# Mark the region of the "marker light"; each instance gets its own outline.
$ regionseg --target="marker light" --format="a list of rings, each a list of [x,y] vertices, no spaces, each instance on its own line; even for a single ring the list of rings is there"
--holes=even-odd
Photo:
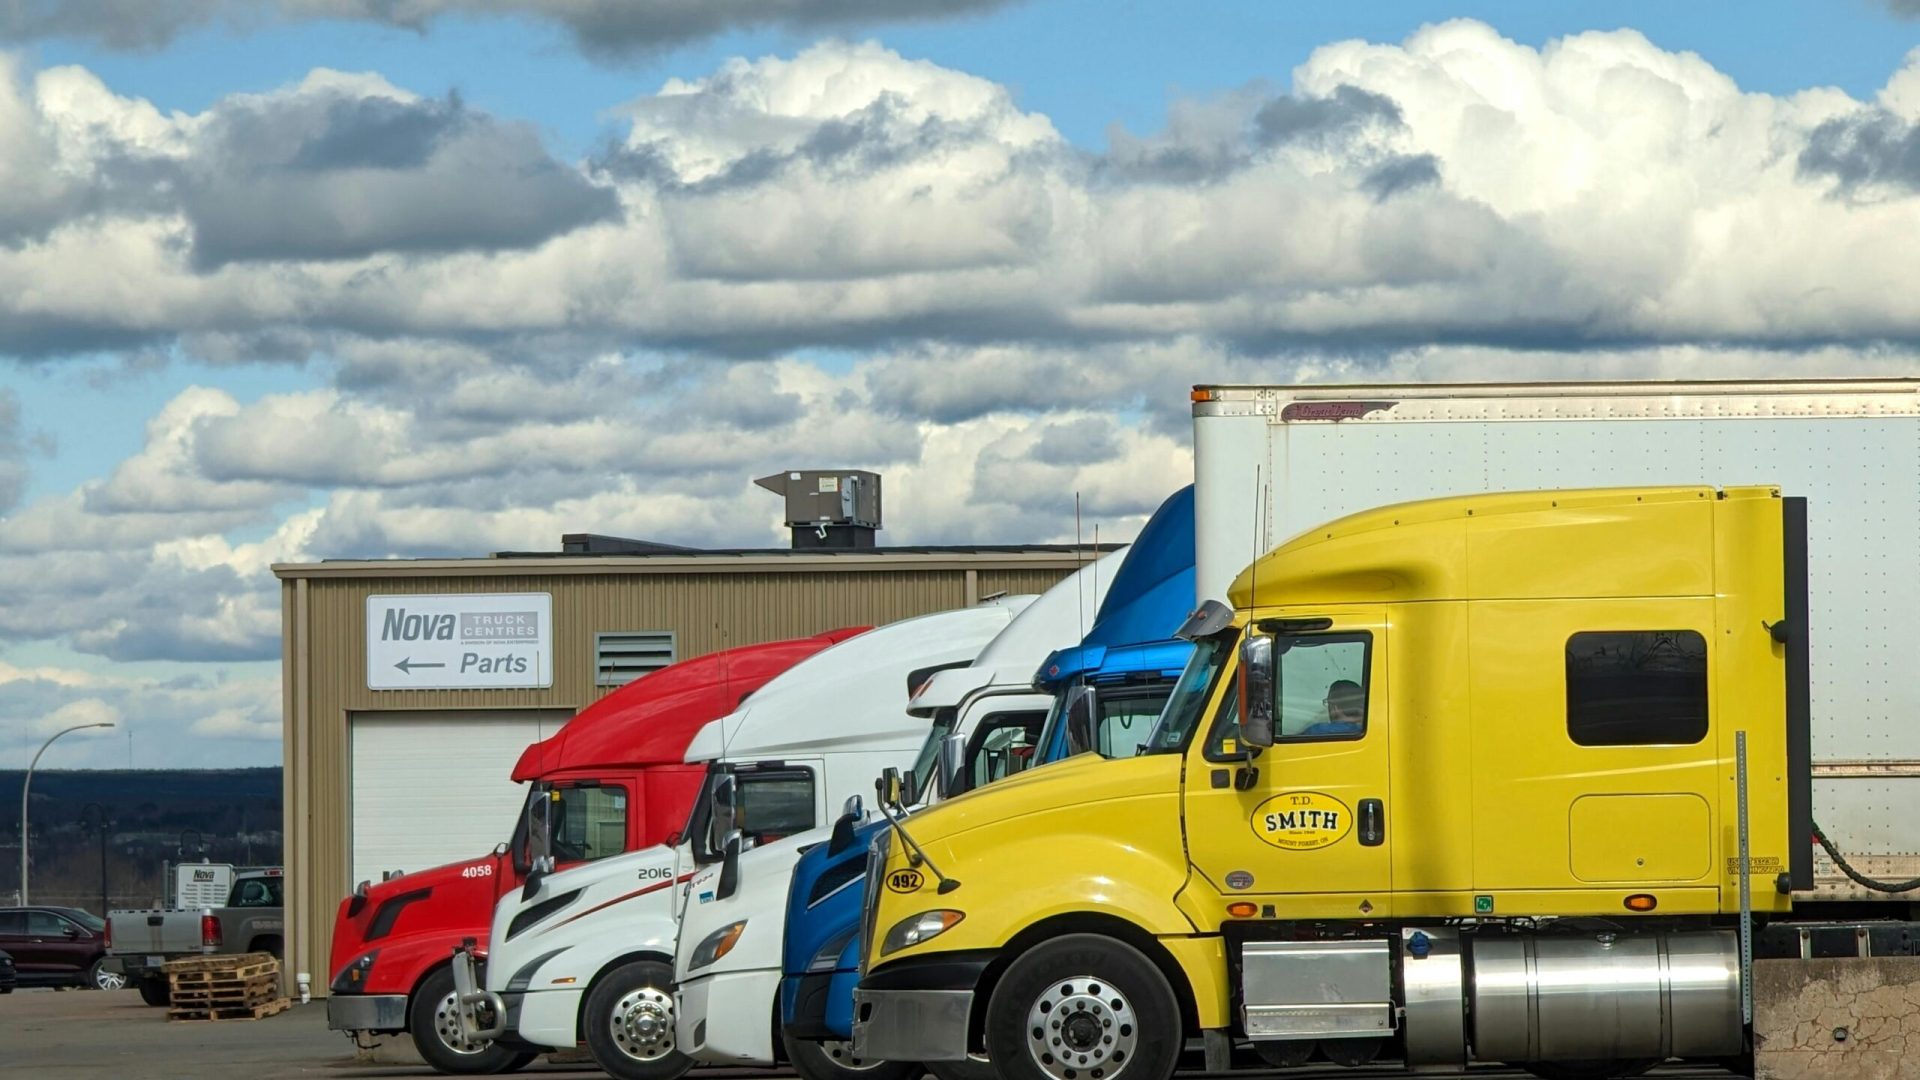
[[[1236,918],[1249,918],[1254,916],[1258,909],[1256,903],[1244,901],[1239,901],[1228,904],[1227,909],[1229,915]]]
[[[1627,897],[1624,902],[1625,907],[1629,910],[1636,912],[1652,912],[1657,906],[1657,898],[1650,894],[1635,894]]]

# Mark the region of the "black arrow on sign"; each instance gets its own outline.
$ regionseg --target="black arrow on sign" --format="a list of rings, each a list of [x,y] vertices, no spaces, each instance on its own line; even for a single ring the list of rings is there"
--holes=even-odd
[[[410,674],[413,668],[443,668],[447,665],[443,663],[412,662],[410,657],[397,662],[394,666],[405,674]]]

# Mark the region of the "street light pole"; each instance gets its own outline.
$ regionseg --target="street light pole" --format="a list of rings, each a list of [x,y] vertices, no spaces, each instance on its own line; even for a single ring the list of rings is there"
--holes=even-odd
[[[41,746],[32,759],[24,776],[21,804],[21,862],[20,903],[24,906],[30,903],[28,881],[29,858],[28,853],[28,803],[32,775],[40,758],[51,744],[59,738],[74,731],[92,728],[110,728],[115,725],[109,721],[76,725],[62,730],[49,737]]]

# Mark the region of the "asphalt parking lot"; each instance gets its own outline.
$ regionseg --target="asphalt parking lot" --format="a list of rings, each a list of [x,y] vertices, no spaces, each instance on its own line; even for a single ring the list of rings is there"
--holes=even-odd
[[[0,1069],[10,1076],[94,1080],[273,1080],[290,1077],[370,1078],[435,1076],[426,1066],[368,1065],[356,1062],[353,1046],[344,1036],[327,1029],[324,1004],[315,1003],[258,1021],[168,1022],[165,1009],[147,1007],[134,992],[56,991],[36,990],[0,996]],[[1234,1073],[1235,1080],[1368,1080],[1409,1075],[1397,1069],[1343,1069],[1325,1065],[1284,1071]],[[538,1063],[516,1075],[551,1080],[605,1076],[596,1069]],[[764,1080],[792,1073],[729,1069],[696,1071],[696,1080]],[[1452,1076],[1481,1080],[1505,1080],[1527,1076],[1518,1070],[1477,1067]],[[1660,1069],[1650,1076],[1720,1080],[1731,1074],[1709,1069]]]

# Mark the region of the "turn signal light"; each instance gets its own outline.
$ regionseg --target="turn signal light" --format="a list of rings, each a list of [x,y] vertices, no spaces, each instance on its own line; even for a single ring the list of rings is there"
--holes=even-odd
[[[1657,898],[1650,894],[1635,894],[1627,897],[1624,902],[1625,907],[1630,911],[1639,912],[1652,912],[1657,906]]]
[[[1193,402],[1207,402],[1215,399],[1217,395],[1215,391],[1210,389],[1196,386],[1190,391],[1190,397]]]
[[[1254,916],[1258,909],[1255,903],[1243,901],[1231,903],[1226,907],[1229,915],[1236,918],[1249,918]]]
[[[203,948],[211,949],[221,947],[223,943],[221,926],[218,918],[207,912],[201,919],[201,931]]]

